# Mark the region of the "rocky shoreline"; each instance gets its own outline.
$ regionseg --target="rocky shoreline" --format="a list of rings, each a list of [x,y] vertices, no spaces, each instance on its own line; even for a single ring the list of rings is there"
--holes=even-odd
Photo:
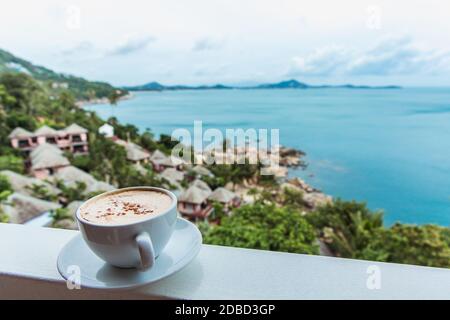
[[[329,195],[324,194],[323,192],[309,185],[303,180],[301,178],[295,177],[296,178],[289,179],[282,187],[292,188],[302,192],[303,194],[303,199],[305,202],[306,206],[312,210],[316,209],[318,207],[332,202],[333,198]]]
[[[279,190],[274,191],[274,196],[281,193],[286,188],[301,192],[307,211],[312,211],[319,207],[332,202],[333,198],[307,183],[302,179],[298,177],[288,177],[289,173],[288,168],[297,168],[299,167],[306,168],[307,166],[306,162],[301,158],[307,154],[304,152],[296,149],[280,146],[280,169],[277,171],[283,173],[279,182]],[[227,184],[226,188],[233,190],[246,202],[251,203],[255,201],[255,197],[250,190],[255,189],[261,192],[266,189],[255,180],[247,180],[239,185],[233,185],[231,182]]]

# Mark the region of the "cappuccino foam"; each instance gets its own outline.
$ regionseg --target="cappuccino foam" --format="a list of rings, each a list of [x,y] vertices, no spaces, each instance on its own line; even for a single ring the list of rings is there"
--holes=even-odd
[[[157,191],[147,190],[138,190],[119,191],[115,193],[108,194],[89,201],[81,206],[80,211],[80,216],[87,221],[99,224],[125,224],[145,219],[150,216],[157,215],[169,209],[173,201],[171,197],[165,193]]]

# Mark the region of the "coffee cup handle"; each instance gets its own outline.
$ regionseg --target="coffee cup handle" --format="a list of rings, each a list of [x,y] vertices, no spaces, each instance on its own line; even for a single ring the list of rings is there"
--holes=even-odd
[[[136,236],[136,240],[140,256],[141,264],[140,268],[144,270],[151,268],[154,265],[155,261],[155,255],[153,245],[150,237],[147,232],[142,232]]]

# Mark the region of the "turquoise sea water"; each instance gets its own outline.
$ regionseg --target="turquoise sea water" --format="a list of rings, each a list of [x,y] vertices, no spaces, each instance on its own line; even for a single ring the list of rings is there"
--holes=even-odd
[[[88,106],[104,118],[114,115],[121,121],[134,124],[141,129],[150,128],[156,134],[165,133],[169,134],[176,128],[192,129],[194,120],[203,120],[203,128],[268,128],[280,128],[280,144],[298,148],[306,152],[309,165],[306,170],[293,170],[291,174],[300,176],[314,186],[333,196],[348,199],[365,200],[372,209],[384,209],[386,225],[398,221],[409,223],[434,223],[450,226],[450,88],[406,88],[399,90],[359,90],[337,89],[281,90],[226,90],[151,92],[136,93],[133,99],[120,102],[116,108],[106,105]]]

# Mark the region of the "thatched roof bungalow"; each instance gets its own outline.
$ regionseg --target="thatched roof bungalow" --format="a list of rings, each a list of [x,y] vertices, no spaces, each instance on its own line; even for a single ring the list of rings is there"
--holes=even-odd
[[[21,224],[31,219],[44,213],[61,207],[61,205],[57,203],[47,201],[19,193],[12,193],[8,198],[6,204],[1,205],[3,210],[9,217],[11,223],[17,223]]]
[[[160,173],[160,176],[170,182],[181,182],[184,178],[184,173],[173,168],[168,168],[166,169]]]
[[[13,138],[28,138],[32,136],[33,134],[25,129],[21,128],[22,127],[16,127],[8,136],[8,138],[12,139]]]
[[[196,165],[191,169],[189,169],[193,172],[198,176],[203,176],[214,177],[214,175],[210,170],[205,167],[200,165]]]
[[[127,160],[128,160],[134,163],[147,163],[150,158],[150,153],[146,150],[140,146],[132,142],[128,142],[120,139],[115,139],[115,143],[124,147],[126,151]]]
[[[68,166],[63,168],[53,175],[53,181],[61,180],[65,185],[72,187],[76,186],[76,183],[79,182],[86,184],[86,192],[90,193],[93,192],[101,192],[113,190],[115,189],[115,187],[105,182],[97,180],[93,176],[86,172],[80,169],[73,166]]]
[[[8,180],[14,192],[16,192],[27,195],[33,196],[33,192],[32,189],[34,185],[44,188],[52,195],[57,195],[61,193],[61,190],[60,190],[51,184],[42,180],[32,177],[25,176],[9,170],[0,171],[0,175],[5,176]]]
[[[48,153],[60,154],[61,156],[63,153],[64,152],[55,145],[47,143],[43,143],[31,151],[29,155],[31,159],[36,158],[38,155]]]
[[[191,183],[191,186],[194,186],[208,193],[208,195],[211,194],[212,190],[211,189],[207,183],[201,180],[197,179]]]
[[[68,159],[62,155],[61,154],[53,153],[43,153],[31,159],[32,163],[31,168],[33,171],[43,169],[53,168],[64,167],[70,165],[70,163]]]
[[[172,168],[168,168],[159,174],[160,179],[161,178],[170,184],[165,186],[173,191],[182,191],[183,189],[181,183],[184,179],[184,172],[176,170],[177,169]]]
[[[180,170],[182,169],[182,166],[186,163],[183,159],[176,157],[171,156],[167,156],[159,150],[155,150],[150,158],[153,168],[156,172],[161,172],[167,168],[174,168]]]
[[[34,149],[30,154],[30,170],[31,174],[40,179],[45,179],[52,175],[62,168],[70,165],[69,160],[63,155],[61,150],[54,146],[45,143]]]
[[[216,189],[209,195],[208,200],[211,201],[216,201],[224,205],[225,208],[228,209],[239,206],[240,204],[240,198],[236,194],[226,188],[220,187]]]
[[[190,187],[183,192],[181,194],[178,198],[178,209],[180,213],[190,218],[205,218],[210,215],[213,209],[211,205],[207,200],[211,193],[211,189],[203,181],[197,180]]]

